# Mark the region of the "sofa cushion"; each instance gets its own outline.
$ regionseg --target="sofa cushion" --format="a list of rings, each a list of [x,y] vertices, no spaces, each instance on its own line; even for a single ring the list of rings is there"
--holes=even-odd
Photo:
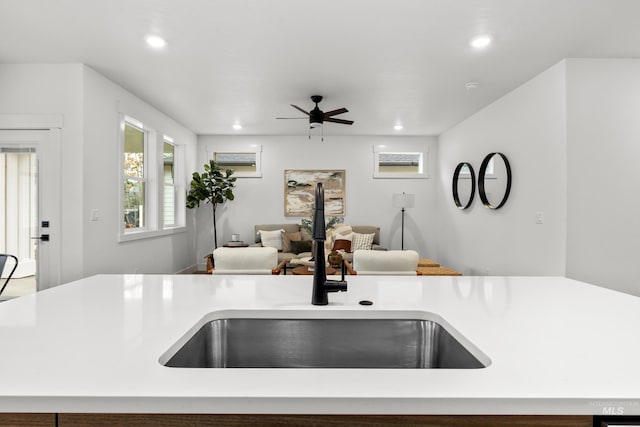
[[[351,251],[354,252],[357,250],[371,250],[373,242],[374,237],[374,233],[368,234],[363,234],[354,232],[353,235],[351,247]]]
[[[264,230],[258,230],[258,233],[260,236],[262,246],[267,247],[272,247],[278,250],[278,251],[282,251],[283,247],[282,246],[282,235],[284,232],[284,230],[280,229],[272,231]]]
[[[352,244],[351,240],[341,239],[337,239],[336,241],[335,239],[333,246],[333,250],[336,251],[342,250],[348,253],[351,252],[351,244]]]
[[[291,243],[293,241],[298,241],[302,240],[302,237],[300,232],[296,232],[292,233],[283,232],[282,235],[282,252],[292,252]]]
[[[343,224],[339,224],[333,227],[333,240],[347,240],[352,241],[353,231],[352,226]]]
[[[380,227],[374,226],[358,226],[355,225],[351,226],[354,233],[365,234],[367,234],[374,233],[373,244],[376,245],[380,245]]]
[[[296,254],[292,252],[278,252],[278,261],[279,263],[284,260],[286,260],[288,262],[292,260],[293,259],[299,258],[299,255]]]
[[[255,243],[260,243],[261,241],[260,234],[258,234],[258,230],[272,231],[281,229],[288,233],[299,232],[300,230],[300,224],[286,223],[280,224],[259,224],[254,226],[255,239]]]
[[[291,241],[291,251],[295,254],[299,254],[305,252],[311,252],[312,242],[311,240],[301,240],[299,241]]]
[[[337,224],[331,228],[326,230],[325,248],[325,252],[328,254],[334,248],[334,244],[335,240],[340,239],[347,240],[351,240],[353,234],[351,226],[343,224]]]

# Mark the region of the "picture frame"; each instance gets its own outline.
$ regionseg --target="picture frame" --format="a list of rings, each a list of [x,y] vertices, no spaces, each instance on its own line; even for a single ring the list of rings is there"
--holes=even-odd
[[[325,216],[344,216],[346,213],[345,188],[346,182],[346,172],[344,169],[340,170],[291,170],[289,169],[284,171],[284,215],[287,217],[308,217],[312,215],[314,207],[316,185],[319,181],[323,184],[325,208]]]

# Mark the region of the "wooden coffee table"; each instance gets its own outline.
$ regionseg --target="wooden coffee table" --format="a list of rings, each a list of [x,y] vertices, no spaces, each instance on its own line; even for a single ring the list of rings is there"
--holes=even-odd
[[[309,268],[311,267],[305,265],[301,265],[292,269],[293,274],[296,275],[312,275],[314,274],[314,270]],[[336,269],[335,269],[331,267],[326,267],[326,274],[328,275],[332,275],[336,274]]]
[[[418,266],[419,267],[440,267],[440,264],[430,259],[419,259]]]
[[[462,276],[461,273],[450,268],[444,267],[420,267],[420,266],[416,269],[424,276]]]

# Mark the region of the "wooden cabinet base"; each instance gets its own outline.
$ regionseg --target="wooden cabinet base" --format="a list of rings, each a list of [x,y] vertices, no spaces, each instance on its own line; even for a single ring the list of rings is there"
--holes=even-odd
[[[137,426],[141,427],[152,426],[156,427],[191,426],[226,426],[230,427],[251,426],[268,426],[291,427],[295,426],[314,427],[373,427],[396,426],[453,427],[592,427],[593,418],[588,416],[423,416],[377,415],[249,415],[159,414],[59,414],[58,427]]]
[[[14,427],[18,426],[23,427],[56,427],[56,414],[52,413],[0,413],[0,427],[7,427],[9,426]]]

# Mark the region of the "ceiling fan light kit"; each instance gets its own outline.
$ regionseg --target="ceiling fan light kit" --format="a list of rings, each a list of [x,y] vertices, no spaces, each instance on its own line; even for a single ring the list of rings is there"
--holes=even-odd
[[[322,128],[324,122],[328,122],[340,124],[352,125],[354,122],[350,120],[339,119],[332,117],[349,111],[345,107],[326,112],[323,112],[318,105],[322,100],[324,98],[320,95],[312,95],[311,100],[315,103],[315,107],[309,112],[293,104],[291,106],[301,112],[308,116],[309,124],[309,129]],[[279,117],[276,119],[301,119],[299,118],[283,118]]]

